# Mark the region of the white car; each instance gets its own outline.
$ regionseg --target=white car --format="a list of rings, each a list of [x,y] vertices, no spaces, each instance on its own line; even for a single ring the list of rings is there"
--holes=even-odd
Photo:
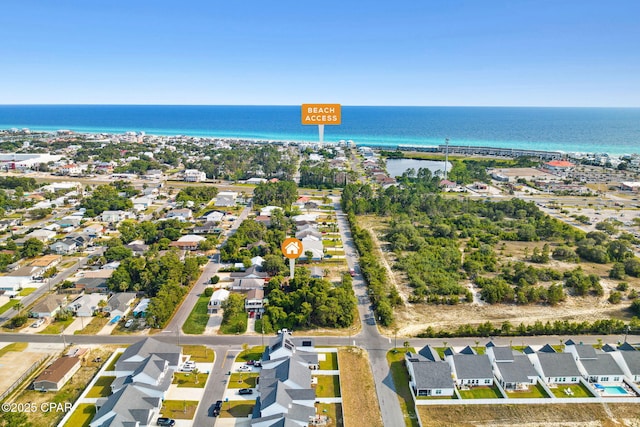
[[[41,318],[37,320],[31,325],[31,327],[36,328],[40,327],[45,321],[45,319]]]
[[[243,365],[236,369],[240,372],[248,372],[252,371],[252,367],[247,365]]]
[[[128,319],[130,320],[127,320],[124,326],[126,328],[127,328],[131,327],[134,321],[133,319]]]

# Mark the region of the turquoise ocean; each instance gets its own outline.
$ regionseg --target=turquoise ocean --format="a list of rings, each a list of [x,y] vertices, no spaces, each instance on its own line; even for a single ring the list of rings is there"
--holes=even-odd
[[[380,107],[342,106],[342,124],[338,126],[325,126],[324,142],[351,140],[360,145],[394,147],[400,145],[429,146],[443,144],[447,137],[452,145],[507,147],[569,152],[621,154],[640,153],[640,108],[556,108],[512,107]],[[318,127],[301,125],[301,106],[162,106],[140,105],[0,105],[0,129],[19,128],[52,131],[63,129],[93,133],[120,133],[128,131],[140,131],[157,135],[183,135],[278,141],[318,141]]]

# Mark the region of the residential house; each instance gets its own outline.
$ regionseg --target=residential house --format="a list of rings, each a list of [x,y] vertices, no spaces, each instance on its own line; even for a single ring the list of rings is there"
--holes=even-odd
[[[110,297],[104,310],[105,311],[110,313],[111,318],[122,317],[127,315],[131,308],[131,305],[134,301],[136,297],[136,293],[132,292],[121,292],[117,293]]]
[[[578,368],[582,372],[582,376],[591,383],[621,383],[624,377],[624,373],[621,367],[616,362],[612,355],[596,349],[589,345],[579,344],[565,345],[565,352],[572,354],[577,362]]]
[[[206,174],[203,172],[193,169],[186,169],[183,173],[184,181],[189,182],[198,182],[205,181],[206,179]]]
[[[230,273],[230,278],[235,280],[236,279],[266,279],[270,276],[267,273],[259,271],[259,267],[254,265],[241,272],[234,272]]]
[[[195,226],[191,231],[195,234],[213,234],[221,232],[221,228],[219,226],[219,222],[209,221],[208,221],[203,224],[199,226]]]
[[[144,298],[139,301],[139,302],[137,306],[133,309],[133,316],[137,318],[141,318],[146,317],[146,312],[151,301],[151,299],[149,298]]]
[[[640,351],[634,350],[636,349],[629,345],[628,347],[624,348],[619,347],[617,352],[609,353],[617,360],[619,365],[623,370],[628,378],[633,382],[640,383]]]
[[[155,355],[169,362],[169,367],[176,370],[182,362],[182,351],[181,347],[175,345],[162,342],[150,337],[148,337],[128,347],[123,353],[116,363],[114,374],[117,377],[130,375],[139,368],[140,363],[151,355]]]
[[[59,391],[80,368],[81,366],[81,359],[78,357],[72,357],[64,356],[59,358],[44,370],[33,382],[33,387],[36,390],[51,391]]]
[[[78,175],[82,173],[82,169],[79,165],[75,164],[66,164],[59,167],[58,170],[60,174],[69,176]]]
[[[143,176],[144,179],[153,180],[161,179],[163,175],[162,171],[157,169],[148,169]]]
[[[235,291],[243,292],[247,292],[252,289],[264,289],[265,279],[249,278],[240,278],[234,280],[231,289]]]
[[[183,250],[197,250],[200,242],[206,240],[204,237],[195,235],[186,235],[181,237],[176,241],[170,243],[170,246],[177,247]]]
[[[74,290],[82,292],[86,294],[95,293],[107,293],[108,291],[107,283],[105,278],[89,278],[85,277],[78,280],[74,283]]]
[[[513,350],[509,347],[500,347],[495,346],[487,348],[486,352],[494,368],[494,374],[500,385],[506,390],[528,390],[531,385],[535,385],[538,380],[538,374],[528,357],[521,353]]]
[[[43,229],[37,229],[25,235],[24,238],[27,239],[34,238],[44,243],[46,243],[54,239],[57,233],[55,231]]]
[[[10,272],[3,276],[0,276],[0,291],[5,291],[5,294],[10,295],[16,295],[18,290],[33,282],[35,278],[41,275],[43,268],[36,266],[24,266]]]
[[[97,238],[101,237],[104,233],[104,226],[101,224],[91,224],[86,227],[82,230],[85,234],[92,238]]]
[[[153,203],[151,199],[146,197],[134,197],[132,198],[131,198],[133,205],[133,209],[138,212],[144,211],[149,208],[152,204]]]
[[[203,219],[207,222],[220,223],[223,219],[225,214],[223,212],[217,211],[212,211],[205,215]]]
[[[283,210],[280,206],[276,206],[271,205],[261,208],[260,212],[260,216],[262,216],[271,217],[273,212],[277,210],[283,212]]]
[[[455,392],[455,385],[452,376],[451,366],[447,362],[424,359],[419,355],[408,352],[405,355],[405,362],[409,375],[409,384],[415,396],[453,396]]]
[[[191,210],[192,209],[185,208],[181,208],[183,209],[174,209],[170,211],[166,214],[165,218],[170,219],[172,218],[181,220],[182,221],[191,221],[193,218],[193,214]]]
[[[256,256],[250,259],[250,261],[252,266],[261,267],[264,261],[264,258],[260,256]]]
[[[260,289],[250,289],[247,294],[245,301],[245,309],[250,315],[250,317],[254,317],[256,314],[261,315],[264,311],[264,290]]]
[[[225,289],[218,289],[213,292],[208,304],[208,313],[211,314],[217,313],[217,312],[221,307],[223,302],[227,300],[229,296],[230,292]]]
[[[54,294],[49,294],[51,295],[47,295],[30,310],[31,317],[46,318],[53,318],[66,304],[66,297]]]
[[[540,376],[548,384],[574,384],[579,382],[582,375],[577,365],[573,355],[569,353],[543,352],[539,351],[528,356]]]
[[[214,205],[224,207],[231,207],[236,205],[236,201],[238,196],[238,192],[223,191],[218,193],[214,200]]]
[[[319,240],[323,239],[322,238],[322,234],[316,229],[312,227],[307,226],[304,230],[299,231],[295,233],[295,237],[298,239],[302,240],[304,238],[309,237],[313,237]]]
[[[494,375],[488,355],[468,354],[451,354],[446,356],[446,360],[451,367],[456,385],[461,386],[492,386],[494,382]]]
[[[89,270],[81,271],[81,276],[87,279],[93,279],[95,278],[106,279],[110,278],[113,274],[114,273],[114,269],[99,269],[95,270]]]
[[[49,244],[49,249],[56,254],[62,255],[66,255],[74,253],[78,251],[78,244],[74,239],[70,238],[66,238],[58,241],[50,245]]]
[[[308,236],[301,239],[303,246],[302,257],[306,259],[308,255],[307,256],[307,252],[311,252],[311,259],[315,261],[323,260],[324,255],[324,248],[321,239],[312,236]]]
[[[91,317],[100,310],[100,301],[106,301],[106,295],[93,293],[83,295],[77,298],[67,306],[67,309],[73,312],[78,317]]]
[[[101,220],[102,222],[111,223],[117,223],[127,218],[127,216],[128,216],[126,212],[121,210],[116,210],[118,211],[106,211],[102,212],[101,216]]]
[[[147,245],[141,240],[135,240],[124,246],[129,249],[133,252],[134,256],[140,256],[145,254],[149,249],[149,245]]]
[[[30,266],[40,268],[44,271],[56,266],[62,261],[62,257],[58,255],[51,254],[49,255],[45,255],[38,258],[31,262]]]

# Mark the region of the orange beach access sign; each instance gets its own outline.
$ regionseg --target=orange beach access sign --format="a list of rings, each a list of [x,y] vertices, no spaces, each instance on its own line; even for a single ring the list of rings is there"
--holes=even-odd
[[[341,104],[302,104],[302,125],[341,125]]]

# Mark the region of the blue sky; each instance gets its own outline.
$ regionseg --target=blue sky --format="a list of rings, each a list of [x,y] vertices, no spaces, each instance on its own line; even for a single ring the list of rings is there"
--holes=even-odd
[[[334,102],[346,105],[436,105],[573,106],[640,106],[640,2],[636,0],[502,0],[288,1],[231,1],[101,0],[81,1],[3,0],[0,18],[0,104],[188,104],[293,105],[309,102]]]

